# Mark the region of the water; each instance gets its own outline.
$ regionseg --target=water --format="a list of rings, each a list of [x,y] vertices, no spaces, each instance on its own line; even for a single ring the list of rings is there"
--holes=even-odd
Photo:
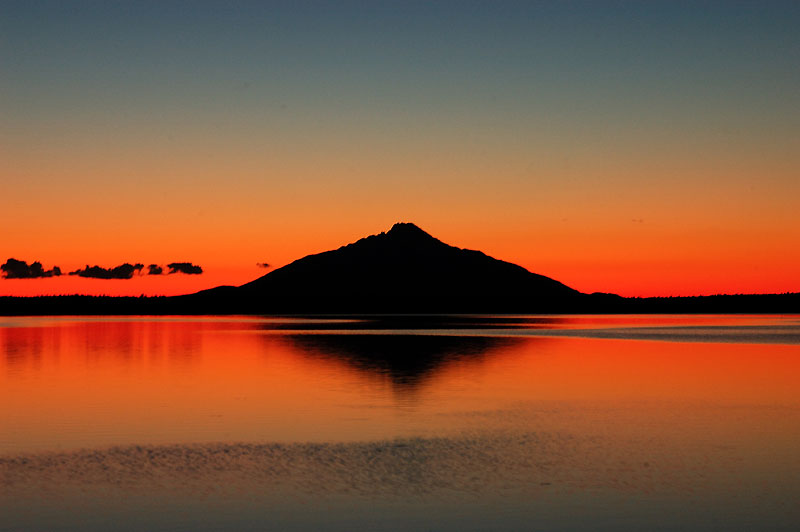
[[[0,530],[409,530],[797,530],[800,526],[800,316],[390,316],[377,318],[103,317],[0,318]]]

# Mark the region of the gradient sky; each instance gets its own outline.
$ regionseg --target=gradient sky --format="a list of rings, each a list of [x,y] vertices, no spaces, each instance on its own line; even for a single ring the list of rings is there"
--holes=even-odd
[[[276,266],[386,230],[396,221],[411,221],[449,244],[481,250],[587,292],[604,291],[637,296],[800,291],[800,2],[162,2],[74,2],[0,1],[0,262],[10,257],[68,271],[95,264],[194,262],[206,273],[106,281],[69,277],[29,280],[0,279],[0,294],[92,293],[172,295],[223,284],[240,284],[263,274],[258,261]]]

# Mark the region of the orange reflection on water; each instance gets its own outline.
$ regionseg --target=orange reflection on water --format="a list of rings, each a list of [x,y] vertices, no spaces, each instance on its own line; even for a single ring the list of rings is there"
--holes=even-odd
[[[0,329],[0,433],[0,452],[52,448],[74,448],[117,444],[228,441],[353,441],[496,427],[506,418],[486,414],[536,407],[551,413],[545,423],[583,433],[596,430],[597,418],[560,415],[553,408],[603,409],[605,421],[640,424],[655,416],[687,420],[687,414],[712,407],[713,414],[693,417],[695,430],[711,422],[719,429],[757,434],[760,426],[773,423],[777,409],[789,409],[783,429],[795,431],[800,398],[796,386],[800,373],[800,345],[686,343],[574,338],[481,338],[336,334],[308,334],[278,330],[259,319],[73,319],[23,318],[9,320]],[[745,417],[730,409],[748,407]],[[755,415],[753,408],[764,408],[763,414]]]

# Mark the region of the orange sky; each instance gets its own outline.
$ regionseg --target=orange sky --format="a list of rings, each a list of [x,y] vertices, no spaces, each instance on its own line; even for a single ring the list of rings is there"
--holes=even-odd
[[[109,9],[18,6],[1,24],[0,145],[0,262],[11,257],[69,271],[96,264],[191,262],[203,266],[203,275],[109,281],[77,279],[0,280],[1,295],[60,294],[179,294],[224,284],[242,284],[263,274],[259,261],[281,266],[307,254],[335,248],[408,220],[445,242],[516,263],[585,292],[601,291],[636,296],[800,291],[800,202],[800,85],[793,53],[799,49],[796,6],[777,4],[756,12],[723,4],[697,10],[668,4],[571,9],[555,4],[481,6],[469,12],[438,5],[366,10],[300,13],[286,6],[242,6],[223,13],[201,4],[195,13],[178,13],[157,5]]]
[[[498,155],[480,165],[467,160],[449,169],[437,161],[409,166],[398,160],[359,160],[355,169],[327,164],[326,172],[317,172],[301,159],[275,166],[268,159],[248,161],[254,168],[239,168],[236,151],[205,166],[190,160],[174,161],[167,170],[154,163],[120,172],[114,161],[96,161],[91,154],[74,153],[49,165],[19,152],[9,161],[14,172],[28,178],[10,186],[13,198],[0,213],[3,258],[42,262],[46,269],[58,264],[64,272],[95,264],[109,268],[125,262],[159,263],[192,262],[204,267],[204,275],[135,278],[129,281],[86,280],[73,277],[38,280],[0,280],[0,294],[27,295],[55,293],[176,294],[224,284],[241,284],[265,273],[256,262],[280,266],[305,255],[334,248],[387,229],[396,221],[411,221],[448,244],[483,251],[561,281],[583,292],[606,291],[630,296],[799,291],[800,258],[800,220],[795,213],[800,181],[791,179],[793,167],[772,165],[773,180],[747,180],[768,165],[731,156],[728,162],[692,170],[688,178],[670,179],[680,165],[653,159],[644,163],[622,158],[591,177],[591,184],[569,185],[573,172],[586,177],[593,160],[570,172],[553,167],[532,169]],[[64,175],[63,186],[36,187],[48,174]],[[709,194],[706,175],[727,179],[728,185]],[[92,192],[106,174],[118,176],[106,193]],[[662,172],[663,181],[637,182],[635,174]],[[266,179],[272,173],[290,176],[278,183]],[[221,182],[214,181],[216,175],[232,176]],[[381,172],[380,183],[369,178]],[[512,178],[527,173],[532,178]]]

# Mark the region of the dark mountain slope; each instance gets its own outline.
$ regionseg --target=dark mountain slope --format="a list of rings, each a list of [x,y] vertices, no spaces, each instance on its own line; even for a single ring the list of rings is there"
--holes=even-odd
[[[305,257],[238,288],[237,299],[251,310],[293,312],[462,312],[558,310],[574,301],[580,293],[552,279],[532,273],[519,266],[492,258],[481,252],[454,247],[441,242],[411,223],[397,223],[388,232],[367,237],[338,249]]]
[[[80,296],[0,297],[0,315],[59,315],[63,314],[130,315],[274,313],[323,314],[366,314],[573,313],[797,313],[800,309],[800,293],[733,295],[657,298],[625,298],[612,294],[582,294],[550,278],[534,274],[519,266],[492,258],[480,252],[446,245],[410,223],[400,223],[387,232],[367,237],[338,249],[305,257],[242,286],[222,286],[192,294],[169,297],[102,297]],[[419,328],[419,322],[412,321],[408,328]],[[436,323],[430,316],[422,316],[429,323]],[[397,317],[391,320],[397,326]]]

